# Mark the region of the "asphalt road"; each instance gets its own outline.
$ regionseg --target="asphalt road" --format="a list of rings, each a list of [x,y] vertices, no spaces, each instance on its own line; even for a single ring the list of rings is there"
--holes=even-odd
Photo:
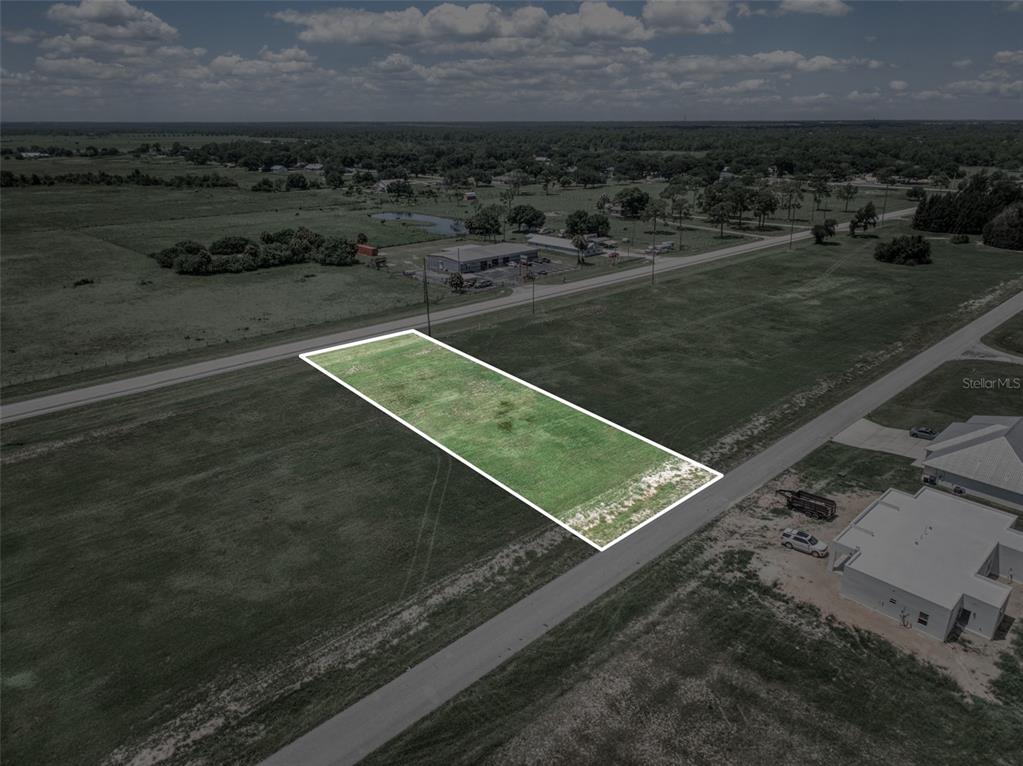
[[[759,453],[700,494],[604,552],[596,554],[327,721],[265,760],[262,766],[339,766],[355,763],[474,683],[507,659],[638,570],[872,410],[946,361],[957,358],[987,333],[1023,309],[1023,291]]]
[[[17,401],[0,406],[0,422],[10,422],[234,371],[291,357],[309,351],[406,329],[426,327],[426,317],[424,313],[309,339],[294,341],[240,353]],[[661,274],[772,247],[788,244],[788,234],[745,243],[691,256],[666,256],[657,260],[656,271]],[[640,267],[566,284],[537,286],[535,301],[541,302],[635,280],[650,279],[650,272]],[[431,313],[431,323],[437,325],[531,303],[532,297],[530,288],[518,288],[512,294],[491,300]],[[794,233],[794,242],[811,237],[809,229]],[[889,213],[889,219],[912,213],[915,207]]]

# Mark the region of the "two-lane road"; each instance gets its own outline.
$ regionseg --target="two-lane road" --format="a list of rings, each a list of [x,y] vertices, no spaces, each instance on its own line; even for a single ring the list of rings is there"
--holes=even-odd
[[[8,423],[27,418],[217,375],[288,358],[309,351],[407,329],[425,327],[427,319],[424,313],[309,339],[294,341],[152,372],[17,401],[0,406],[0,422]],[[661,274],[786,244],[790,239],[787,234],[723,248],[691,256],[666,256],[657,260],[657,273]],[[641,267],[565,284],[537,286],[535,301],[540,302],[577,294],[625,282],[650,278],[649,272]],[[528,305],[532,299],[531,290],[520,288],[507,295],[491,300],[431,313],[432,324],[442,324],[518,306]],[[809,229],[794,232],[793,241],[800,241],[811,237]],[[889,219],[904,216],[916,209],[911,208],[887,214]]]

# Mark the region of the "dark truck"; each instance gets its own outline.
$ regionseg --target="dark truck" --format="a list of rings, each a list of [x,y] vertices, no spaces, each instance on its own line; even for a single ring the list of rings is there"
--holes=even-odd
[[[799,511],[812,518],[828,521],[834,519],[837,513],[837,505],[834,500],[801,490],[791,490],[781,489],[776,492],[787,499],[787,508]]]

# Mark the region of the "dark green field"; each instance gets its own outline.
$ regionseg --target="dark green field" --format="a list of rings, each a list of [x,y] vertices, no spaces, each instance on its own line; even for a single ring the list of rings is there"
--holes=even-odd
[[[983,338],[984,342],[996,349],[1023,356],[1023,315],[1017,315]]]
[[[101,760],[122,744],[135,753],[200,729],[223,713],[212,694],[234,702],[222,727],[179,751],[173,761],[252,761],[321,721],[589,553],[586,547],[458,464],[448,465],[438,450],[298,360],[14,424],[3,431],[3,739],[5,759],[16,765]],[[933,266],[904,269],[875,262],[869,253],[875,240],[842,237],[830,248],[810,244],[664,277],[655,288],[643,284],[542,306],[535,317],[518,309],[443,329],[444,341],[664,445],[724,469],[1020,288],[1023,270],[1020,254],[936,244]],[[294,687],[272,679],[299,679]],[[378,647],[394,638],[385,656]]]

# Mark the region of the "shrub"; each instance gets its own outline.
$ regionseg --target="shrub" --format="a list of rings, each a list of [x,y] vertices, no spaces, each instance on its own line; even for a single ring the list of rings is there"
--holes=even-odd
[[[248,238],[239,236],[230,236],[214,241],[209,248],[209,252],[213,255],[226,255],[242,253],[251,242]]]
[[[913,236],[898,236],[887,242],[878,243],[875,249],[874,259],[883,262],[904,265],[910,265],[927,264],[932,262],[930,253],[931,249],[931,243],[918,234]]]
[[[341,237],[331,237],[325,241],[316,254],[314,260],[324,265],[335,266],[344,266],[353,265],[358,262],[356,245]]]
[[[993,247],[1016,250],[1023,250],[1023,204],[1019,204],[1008,207],[992,219],[983,229],[983,243]]]
[[[211,266],[211,256],[205,249],[197,253],[189,252],[182,252],[174,259],[173,266],[174,270],[179,274],[200,275],[204,275],[212,273]]]

